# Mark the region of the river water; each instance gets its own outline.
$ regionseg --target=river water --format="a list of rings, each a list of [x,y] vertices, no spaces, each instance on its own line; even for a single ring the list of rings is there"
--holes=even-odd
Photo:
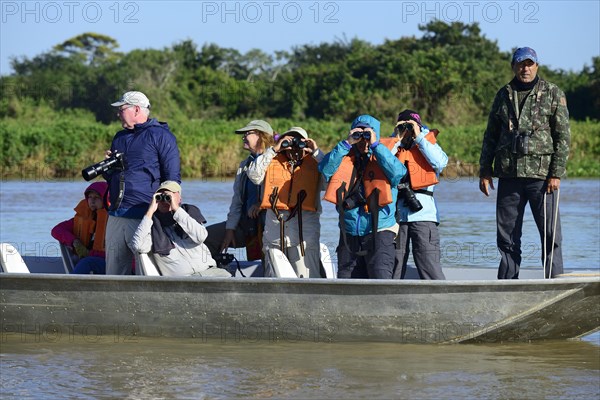
[[[554,341],[535,343],[508,343],[477,345],[426,345],[351,343],[329,343],[175,340],[134,338],[124,342],[121,338],[101,337],[93,340],[65,335],[58,338],[41,335],[2,335],[0,342],[0,397],[5,398],[128,398],[132,399],[163,398],[205,399],[220,398],[369,398],[444,399],[467,398],[503,399],[574,398],[600,399],[600,333],[595,333],[579,341]],[[56,223],[72,217],[74,207],[88,184],[80,181],[58,181],[42,178],[31,181],[0,181],[0,241],[13,243],[23,255],[59,256],[58,247],[48,232]],[[495,197],[486,198],[478,190],[476,179],[446,179],[437,186],[436,195],[442,220],[440,227],[443,266],[476,266],[496,268],[499,259],[495,244]],[[600,180],[567,179],[562,182],[560,197],[565,268],[600,269]],[[199,205],[210,224],[225,219],[231,195],[232,180],[198,180],[183,182],[183,201]],[[539,238],[529,211],[524,225],[523,246],[523,266],[541,269]],[[334,256],[338,236],[336,215],[332,205],[323,203],[321,240]]]

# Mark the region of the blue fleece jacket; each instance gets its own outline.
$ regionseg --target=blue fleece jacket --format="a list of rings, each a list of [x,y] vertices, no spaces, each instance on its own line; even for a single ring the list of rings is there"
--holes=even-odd
[[[124,194],[118,209],[109,211],[110,215],[128,218],[142,218],[161,182],[168,180],[181,182],[180,173],[180,157],[176,139],[169,129],[167,123],[159,122],[155,119],[150,119],[144,123],[135,125],[133,129],[126,129],[118,132],[113,139],[111,147],[112,153],[119,152],[124,154],[125,167],[124,171],[111,171],[103,176],[109,182],[110,200],[112,205],[116,204],[119,194],[121,176],[124,176]]]
[[[370,162],[377,162],[384,173],[390,182],[393,202],[379,209],[378,224],[378,231],[389,228],[396,224],[395,216],[397,193],[397,186],[406,172],[405,166],[383,145],[379,143],[380,135],[380,121],[369,115],[361,115],[352,122],[351,129],[355,127],[360,123],[366,123],[372,127],[376,134],[377,140],[371,147],[367,155],[370,159]],[[364,236],[372,232],[372,227],[371,214],[366,212],[362,206],[356,208],[344,211],[344,219],[346,227],[346,233],[355,236]],[[349,155],[351,151],[357,150],[345,140],[341,140],[323,159],[319,164],[319,170],[329,182],[339,167],[343,158]]]
[[[415,222],[422,221],[435,222],[440,223],[438,210],[433,196],[420,193],[415,193],[416,197],[420,202],[423,207],[419,212],[411,212],[409,208],[404,205],[403,199],[399,199],[398,212],[399,222]],[[420,133],[416,138],[414,144],[432,167],[439,179],[440,174],[447,164],[448,158],[446,154],[439,145],[430,143],[425,137],[429,132],[427,126],[423,125]],[[435,185],[432,185],[424,189],[433,193]],[[396,145],[403,147],[401,141]],[[394,154],[398,150],[393,150]]]

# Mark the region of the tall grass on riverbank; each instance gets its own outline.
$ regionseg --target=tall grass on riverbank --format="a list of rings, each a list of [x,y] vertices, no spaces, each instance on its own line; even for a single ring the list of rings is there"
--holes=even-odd
[[[58,113],[44,107],[33,107],[28,111],[24,110],[18,119],[4,118],[0,124],[0,132],[2,152],[2,179],[79,178],[81,169],[103,159],[104,151],[109,148],[113,136],[121,128],[118,122],[107,125],[96,122],[90,112],[71,110]],[[183,178],[194,178],[230,177],[235,173],[238,164],[246,155],[242,147],[241,136],[234,134],[235,129],[242,127],[249,121],[245,118],[234,120],[167,120],[172,131],[176,136],[180,147]],[[477,123],[466,127],[437,127],[441,132],[437,139],[451,159],[445,174],[469,176],[478,174],[478,163],[485,123]],[[572,136],[570,157],[567,168],[569,177],[600,177],[600,122],[590,121],[571,121]],[[277,132],[283,132],[293,126],[303,126],[324,151],[328,151],[347,134],[350,122],[311,119],[296,121],[285,119],[268,120]],[[382,137],[391,134],[394,120],[382,121]]]

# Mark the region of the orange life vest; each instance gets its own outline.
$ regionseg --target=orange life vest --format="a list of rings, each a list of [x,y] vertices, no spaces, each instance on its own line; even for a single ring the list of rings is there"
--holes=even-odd
[[[363,185],[365,192],[365,198],[368,198],[375,189],[379,189],[379,208],[392,203],[393,199],[391,189],[391,185],[385,174],[376,161],[374,156],[372,155],[365,168],[363,176]],[[356,155],[353,153],[343,157],[340,165],[337,170],[331,178],[328,185],[323,199],[335,204],[337,204],[337,191],[344,183],[346,190],[350,190],[350,185],[355,184],[351,181],[354,168]]]
[[[319,179],[320,175],[317,162],[310,154],[304,157],[301,164],[295,167],[293,171],[290,170],[291,166],[287,157],[283,154],[278,154],[271,162],[267,168],[265,175],[263,196],[261,204],[262,209],[271,209],[270,196],[276,186],[278,189],[278,200],[275,207],[280,210],[289,210],[295,207],[298,199],[298,194],[301,190],[305,190],[306,196],[302,204],[302,209],[309,211],[317,211],[316,207],[319,189]]]
[[[86,199],[80,201],[78,205],[75,208],[76,213],[74,219],[74,226],[73,230],[76,237],[79,239],[88,250],[93,236],[94,239],[92,249],[97,251],[104,252],[105,248],[104,244],[105,240],[106,222],[107,224],[108,214],[105,209],[96,210],[96,219],[93,218],[93,213],[90,209]]]
[[[407,168],[409,173],[411,186],[413,190],[422,189],[435,184],[439,183],[436,173],[416,145],[409,149],[405,149],[399,146],[396,156]],[[433,129],[427,133],[424,138],[434,145],[436,142],[436,138],[439,132],[438,130]],[[390,142],[392,145],[397,142],[398,138],[387,138],[380,141],[389,147]]]

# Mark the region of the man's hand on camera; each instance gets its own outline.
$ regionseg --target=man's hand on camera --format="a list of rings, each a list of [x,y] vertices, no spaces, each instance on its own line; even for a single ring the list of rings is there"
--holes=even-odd
[[[232,229],[226,229],[223,241],[219,250],[219,252],[223,252],[225,250],[229,247],[236,247],[235,235],[235,231]]]

